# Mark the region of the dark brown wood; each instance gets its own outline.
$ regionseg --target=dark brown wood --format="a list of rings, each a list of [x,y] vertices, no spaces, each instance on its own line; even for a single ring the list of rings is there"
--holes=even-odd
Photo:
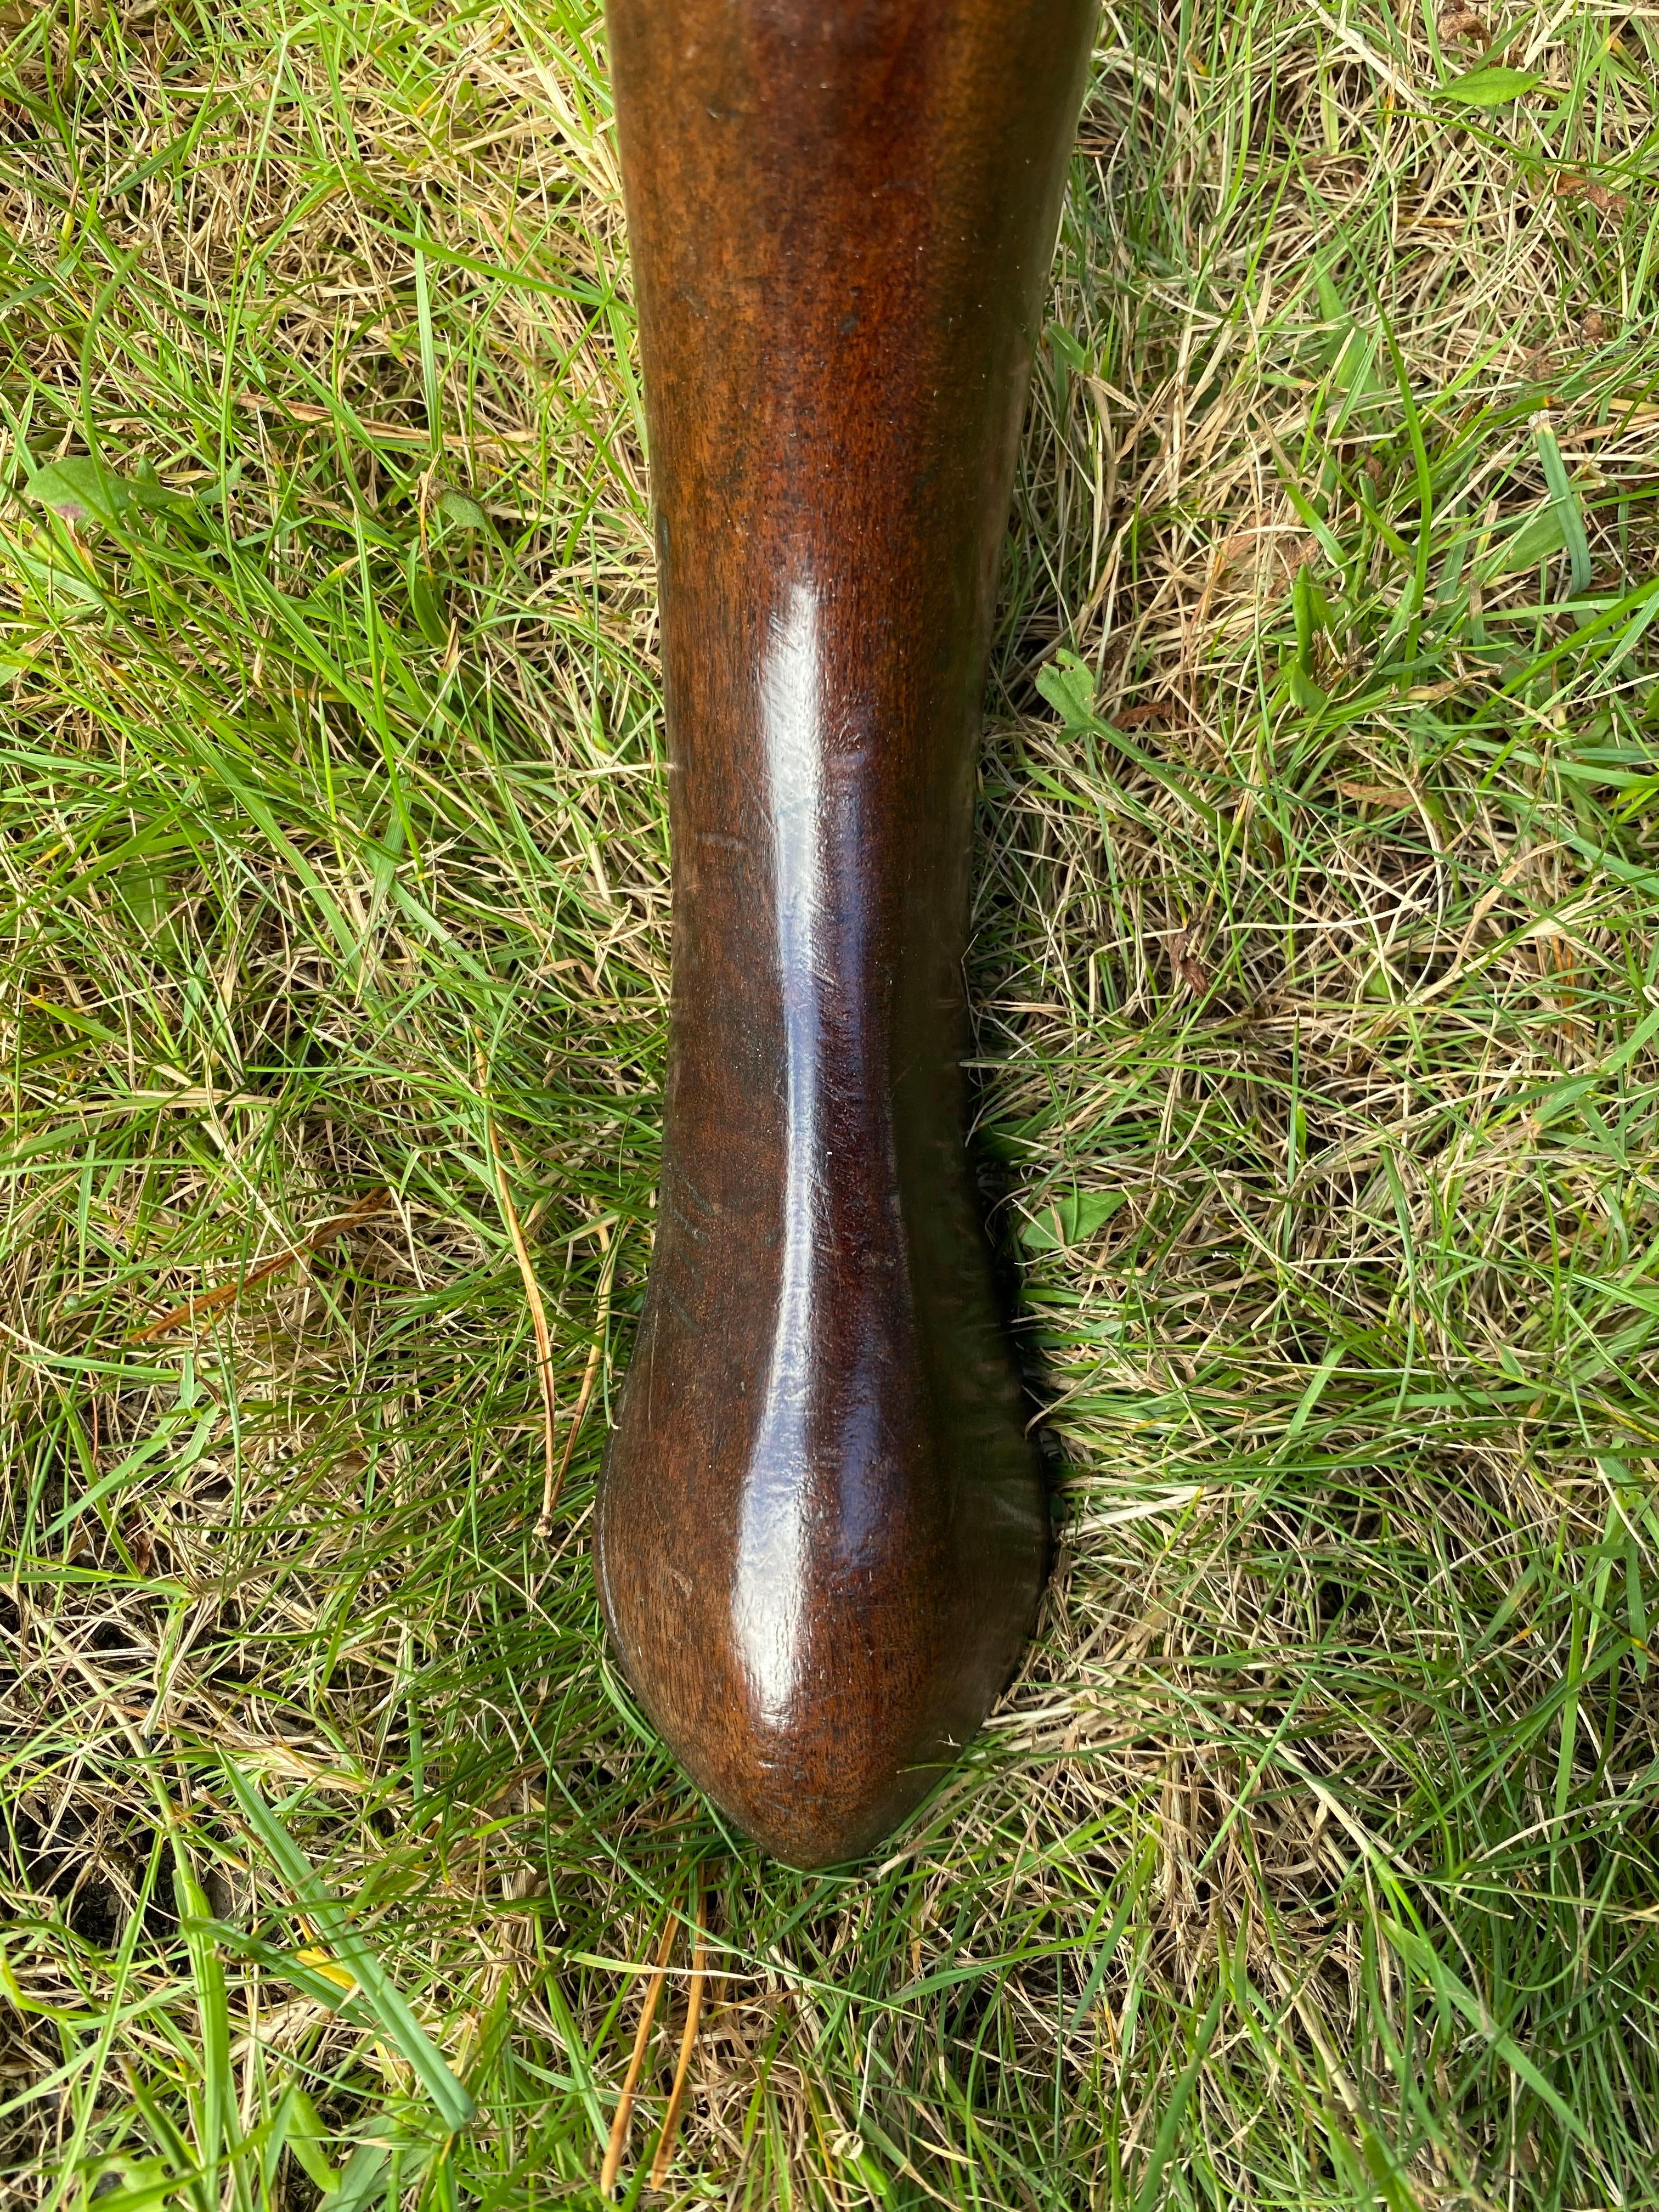
[[[659,556],[673,850],[673,998],[664,1170],[647,1304],[601,1487],[596,1551],[604,1609],[634,1688],[691,1774],[740,1826],[786,1861],[813,1866],[861,1855],[919,1800],[980,1724],[1028,1636],[1047,1563],[1047,1509],[964,1153],[965,945],[973,790],[987,647],[1020,412],[1084,73],[1093,0],[609,0],[608,18],[649,425]]]

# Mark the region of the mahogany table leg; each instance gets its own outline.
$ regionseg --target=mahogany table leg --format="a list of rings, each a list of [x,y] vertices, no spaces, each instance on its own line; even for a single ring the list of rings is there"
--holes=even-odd
[[[631,1682],[689,1771],[740,1826],[787,1861],[812,1866],[861,1854],[918,1801],[981,1723],[1029,1633],[1048,1560],[1046,1507],[964,1153],[965,946],[972,803],[988,640],[1019,419],[1085,68],[1094,0],[608,0],[608,19],[648,413],[659,568],[673,851],[673,998],[663,1176],[647,1303],[600,1490],[596,1551],[603,1606]]]

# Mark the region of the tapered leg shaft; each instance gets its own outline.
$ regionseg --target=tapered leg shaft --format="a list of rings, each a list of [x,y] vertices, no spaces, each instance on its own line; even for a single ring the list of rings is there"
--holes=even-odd
[[[673,995],[665,1164],[647,1302],[602,1482],[596,1550],[604,1607],[632,1684],[686,1767],[741,1826],[792,1863],[821,1864],[861,1853],[916,1802],[980,1723],[1028,1635],[1047,1561],[1047,1512],[963,1152],[964,947],[973,789],[987,648],[1018,428],[1084,74],[1093,0],[609,0],[608,16],[649,428],[659,568],[673,850]]]

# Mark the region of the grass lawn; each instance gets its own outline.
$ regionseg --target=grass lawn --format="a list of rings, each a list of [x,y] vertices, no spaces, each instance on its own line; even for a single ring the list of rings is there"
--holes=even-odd
[[[1391,14],[1388,0],[1193,0],[1105,10],[1032,391],[988,708],[974,964],[981,1124],[1053,1398],[1064,1547],[1036,1644],[973,1757],[876,1866],[799,1877],[732,1838],[653,1742],[605,1651],[586,1549],[594,1480],[651,1249],[670,939],[654,600],[632,313],[600,26],[588,0],[50,0],[0,9],[0,2199],[56,2212],[592,2204],[631,2053],[641,2059],[619,2176],[632,2201],[771,2209],[1659,2206],[1659,15],[1619,4]],[[676,2134],[654,2159],[683,2042],[696,1929],[708,1964]],[[550,1339],[551,1431],[539,1389],[537,1301]]]

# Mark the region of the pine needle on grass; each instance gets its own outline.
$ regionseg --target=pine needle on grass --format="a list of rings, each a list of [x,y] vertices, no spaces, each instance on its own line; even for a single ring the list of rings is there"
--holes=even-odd
[[[671,1911],[660,1940],[644,1995],[629,2062],[612,2123],[601,2170],[599,2191],[607,2200],[613,2191],[625,2151],[636,2088],[652,2024],[666,1976],[666,1966],[679,1928],[676,1916]]]
[[[385,1205],[390,1194],[384,1187],[376,1188],[343,1213],[323,1224],[295,1245],[253,1267],[237,1279],[184,1301],[154,1322],[129,1333],[130,1343],[148,1343],[231,1305],[249,1290],[314,1254]]]
[[[657,2145],[650,2174],[651,2187],[663,2188],[669,2171],[702,2009],[708,1954],[703,1876],[700,1866],[695,1881],[693,1911],[696,1933],[687,2008],[670,2100]]]

